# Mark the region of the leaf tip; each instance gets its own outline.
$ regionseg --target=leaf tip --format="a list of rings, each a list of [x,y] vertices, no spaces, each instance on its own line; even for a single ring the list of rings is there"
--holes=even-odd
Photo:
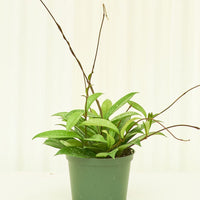
[[[33,141],[36,137],[37,139],[37,135],[36,135],[32,138]]]

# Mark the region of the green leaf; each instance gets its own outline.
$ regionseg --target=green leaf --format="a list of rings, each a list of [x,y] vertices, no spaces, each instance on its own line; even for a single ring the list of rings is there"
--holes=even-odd
[[[84,148],[89,149],[96,153],[105,152],[107,151],[107,144],[105,143],[92,142],[92,144],[90,141],[90,144],[85,144]]]
[[[133,145],[136,145],[141,146],[140,140],[141,142],[140,137],[139,137],[137,138],[136,138],[128,143],[120,145],[118,148],[120,152],[121,152],[126,149]]]
[[[89,118],[99,118],[100,116],[96,113],[92,112],[88,112],[87,115]]]
[[[106,112],[105,117],[105,119],[109,119],[110,116],[125,104],[134,96],[132,95],[134,95],[138,92],[133,92],[135,93],[130,93],[126,95],[120,99],[114,104],[110,107],[110,109]]]
[[[84,149],[79,147],[65,147],[63,148],[56,153],[56,155],[62,155],[64,154],[70,156],[84,158],[91,158],[95,157],[95,153],[92,151],[88,149]]]
[[[135,112],[129,111],[130,112],[126,112],[118,115],[111,120],[113,122],[118,120],[122,120],[123,118],[130,117],[134,115],[141,115]]]
[[[65,118],[65,116],[69,113],[65,112],[60,112],[52,115],[53,116],[60,116],[61,118]]]
[[[145,131],[146,136],[148,136],[150,128],[150,121],[149,120],[145,122],[143,122],[143,123]]]
[[[129,105],[133,107],[135,109],[142,113],[146,118],[147,116],[146,112],[142,106],[137,103],[132,101],[128,101]]]
[[[115,149],[110,152],[103,152],[96,154],[96,157],[108,157],[108,156],[114,159],[115,159],[115,156],[118,150],[118,148]]]
[[[136,135],[139,133],[135,132],[131,132],[133,133],[128,133],[125,137],[125,141],[126,143],[130,140]]]
[[[86,109],[88,112],[88,110],[94,101],[101,95],[103,94],[101,93],[95,93],[91,95],[87,98],[87,104]]]
[[[125,143],[126,143],[130,140],[135,136],[138,134],[144,134],[140,128],[137,127],[131,130],[131,131],[126,134],[125,139]]]
[[[82,147],[82,143],[79,141],[75,139],[69,139],[67,140],[60,140],[60,144],[61,142],[64,146],[68,147],[71,146]]]
[[[52,147],[61,149],[61,148],[65,147],[64,146],[60,141],[59,139],[48,139],[46,140],[45,140],[44,144],[45,144]]]
[[[64,124],[57,124],[55,125],[61,126],[65,128],[66,128],[66,125]]]
[[[64,138],[76,138],[81,139],[81,138],[76,132],[63,130],[49,130],[51,131],[47,131],[40,133],[33,137],[33,139],[38,138],[51,138],[55,139]]]
[[[109,134],[107,130],[103,130],[102,132],[106,134],[107,138],[107,145],[109,149],[113,146],[112,145],[116,144],[115,143],[115,140],[113,136]]]
[[[138,126],[130,130],[129,133],[140,133],[144,134],[142,130],[143,129],[143,125],[141,128],[141,124],[138,124]]]
[[[93,73],[90,73],[88,76],[88,80],[90,81]]]
[[[140,146],[141,148],[141,143],[139,142],[142,142],[138,139],[136,139],[134,143],[136,145]]]
[[[121,137],[124,138],[124,134],[127,128],[127,126],[128,128],[131,123],[133,125],[131,126],[136,125],[137,125],[135,121],[136,120],[139,118],[133,118],[129,120],[128,120],[122,128],[120,132]],[[135,123],[134,124],[134,122],[135,122]]]
[[[96,117],[100,117],[100,115],[98,115],[96,111],[94,109],[90,108],[91,114],[92,112],[95,116],[96,114]]]
[[[109,120],[98,118],[92,118],[94,119],[90,119],[81,123],[80,125],[91,126],[97,126],[106,127],[111,129],[118,133],[119,133],[119,131],[117,127],[111,122]]]
[[[148,134],[151,135],[160,135],[166,137],[168,137],[166,135],[161,132],[154,133],[152,132]]]
[[[96,127],[94,127],[90,126],[91,127],[87,127],[87,135],[90,136],[97,134],[98,134],[98,131],[94,128],[98,128]],[[75,129],[79,135],[81,135],[85,136],[85,127],[77,126],[75,126]]]
[[[117,125],[118,128],[121,132],[122,127],[126,124],[127,121],[131,119],[131,117],[128,117],[124,118],[118,122],[119,123],[115,122],[112,123],[116,123],[118,124]]]
[[[109,132],[109,136],[110,135],[114,138],[116,134],[116,132],[110,129],[108,132]]]
[[[102,135],[98,134],[94,135],[89,138],[88,138],[83,139],[87,141],[91,141],[98,142],[107,143],[107,142]]]
[[[150,124],[150,128],[151,127],[153,120],[152,122],[153,118],[153,115],[154,117],[153,113],[148,113],[148,120]]]
[[[105,115],[112,105],[112,104],[111,100],[107,99],[102,103],[102,108],[103,118]]]
[[[77,123],[80,119],[84,112],[83,110],[74,110],[70,112],[69,111],[67,118],[68,118],[66,128],[67,132],[68,131],[75,125],[77,124]]]

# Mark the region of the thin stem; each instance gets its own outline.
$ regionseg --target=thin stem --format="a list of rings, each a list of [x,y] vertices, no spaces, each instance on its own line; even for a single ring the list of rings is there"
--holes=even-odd
[[[150,120],[151,119],[157,123],[164,128],[162,129],[168,131],[168,133],[169,133],[176,139],[182,141],[188,141],[190,140],[186,140],[178,138],[170,131],[169,131],[167,127],[165,127],[162,123],[157,120],[156,120],[153,118],[142,118],[140,119],[134,123],[132,127],[139,123],[141,121],[146,120]],[[125,135],[126,137],[127,132]]]
[[[154,119],[153,120],[161,126],[163,127],[163,130],[165,130],[169,133],[176,139],[180,141],[183,141],[186,142],[191,140],[187,139],[188,140],[178,138],[166,127],[160,122]]]
[[[174,125],[166,127],[150,134],[149,136],[148,134],[148,137],[144,137],[143,135],[138,137],[139,140],[142,141],[146,139],[151,136],[152,136],[159,132],[170,129],[171,128],[183,126],[185,127],[194,128],[200,130],[200,127],[190,125],[184,124],[176,124],[178,125]],[[186,141],[184,142],[189,141],[191,140],[184,140],[177,138],[175,138],[182,141]],[[130,145],[129,147],[130,147],[134,145]]]
[[[159,130],[155,132],[154,131],[152,135],[153,135],[159,132],[166,130],[166,128],[168,129],[178,127],[186,127],[193,128],[199,130],[200,130],[200,127],[195,126],[186,124],[179,124],[175,125],[172,125],[165,128]]]
[[[91,83],[87,76],[86,75],[86,74],[80,61],[77,57],[72,48],[70,43],[66,37],[61,27],[56,20],[48,8],[42,0],[40,0],[40,1],[48,12],[57,26],[63,37],[63,38],[66,42],[68,46],[71,53],[77,62],[81,70],[84,77],[88,84],[88,86],[91,90],[93,94],[95,93]],[[100,112],[101,116],[103,116],[100,104],[97,98],[96,101],[96,102]]]
[[[53,15],[45,4],[42,0],[40,0],[40,1],[48,12],[57,26],[63,37],[63,38],[67,43],[70,50],[70,51],[76,60],[83,74],[87,81],[87,77],[83,69],[82,65],[80,61],[77,57],[72,48],[70,43],[66,37],[61,27],[58,23]]]
[[[126,111],[127,113],[129,111],[132,106],[130,104]]]
[[[101,37],[101,34],[102,30],[105,17],[106,15],[107,17],[107,14],[106,9],[104,3],[103,5],[103,15],[101,23],[99,32],[98,37],[97,45],[94,59],[91,73],[90,80],[91,82],[92,74],[93,76],[95,66],[98,53],[99,45]]]
[[[199,85],[197,85],[193,87],[186,91],[181,95],[173,102],[166,108],[159,113],[154,117],[156,117],[163,113],[171,107],[181,98],[189,92],[194,89],[198,87],[200,87],[200,83]]]

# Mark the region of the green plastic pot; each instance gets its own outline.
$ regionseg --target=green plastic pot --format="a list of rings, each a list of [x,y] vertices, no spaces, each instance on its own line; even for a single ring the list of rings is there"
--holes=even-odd
[[[106,159],[88,158],[79,158],[75,157],[67,156],[69,167],[71,186],[72,196],[72,200],[126,200],[127,191],[130,167],[130,163],[134,155],[130,155],[125,157],[117,158],[114,160],[110,158]]]

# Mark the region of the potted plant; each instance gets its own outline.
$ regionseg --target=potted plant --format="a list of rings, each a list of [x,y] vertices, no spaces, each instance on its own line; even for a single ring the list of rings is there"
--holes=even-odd
[[[54,147],[59,149],[56,155],[65,154],[68,160],[70,173],[72,196],[73,200],[121,200],[125,200],[127,191],[130,163],[133,157],[135,144],[141,146],[141,142],[152,136],[158,135],[165,136],[164,131],[166,131],[176,139],[182,141],[189,141],[184,139],[178,138],[169,130],[173,127],[183,126],[196,129],[200,129],[199,127],[187,124],[179,124],[166,126],[159,120],[159,116],[174,105],[179,99],[192,90],[200,86],[200,85],[195,86],[186,91],[165,109],[160,112],[155,114],[151,112],[147,113],[143,107],[131,99],[138,93],[135,91],[124,96],[114,103],[107,99],[101,104],[98,99],[103,93],[96,93],[93,88],[92,79],[94,71],[102,29],[105,17],[107,17],[105,6],[103,4],[103,16],[99,32],[97,46],[93,66],[89,75],[86,74],[82,65],[73,50],[61,27],[42,0],[40,0],[54,21],[68,46],[71,53],[77,62],[82,72],[85,86],[85,105],[83,109],[76,109],[69,111],[60,112],[53,115],[61,117],[63,129],[45,131],[36,135],[33,139],[38,138],[46,138],[44,144]],[[154,124],[158,124],[161,128],[153,132],[151,129]],[[125,106],[127,106],[126,110],[116,115],[116,111]],[[98,109],[94,110],[95,101]]]

